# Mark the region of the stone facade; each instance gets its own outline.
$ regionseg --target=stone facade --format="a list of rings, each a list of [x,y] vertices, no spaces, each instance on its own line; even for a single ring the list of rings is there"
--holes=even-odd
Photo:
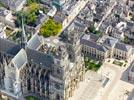
[[[69,41],[60,41],[60,39],[56,37],[44,38],[35,34],[28,42],[24,49],[21,46],[11,42],[4,39],[0,39],[0,68],[2,72],[0,74],[0,82],[1,92],[4,96],[5,95],[11,99],[11,98],[15,98],[19,100],[24,96],[30,94],[39,95],[42,99],[49,100],[68,100],[69,97],[73,96],[74,91],[77,87],[79,82],[83,80],[84,75],[85,71],[84,60],[82,56],[81,55],[81,47],[79,38],[77,38],[77,33],[75,33],[72,38],[72,35],[68,35],[67,40]],[[70,41],[70,37],[72,40],[74,41]],[[7,43],[5,45],[5,47],[3,43]]]
[[[132,49],[133,51],[133,47],[129,45],[127,45],[118,41],[118,39],[105,35],[103,37],[99,38],[98,38],[93,34],[89,34],[91,35],[83,35],[81,39],[82,48],[82,52],[87,56],[94,57],[94,58],[102,60],[102,59],[105,60],[107,58],[117,58],[117,59],[129,61],[131,57],[133,54]]]

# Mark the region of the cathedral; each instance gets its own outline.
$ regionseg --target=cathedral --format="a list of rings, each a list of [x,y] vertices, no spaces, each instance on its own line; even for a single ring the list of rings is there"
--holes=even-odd
[[[78,83],[84,79],[85,68],[84,63],[84,59],[81,53],[80,37],[79,30],[75,29],[73,29],[65,31],[65,36],[63,37],[53,37],[44,38],[44,37],[37,34],[34,34],[28,42],[27,39],[25,32],[23,24],[22,27],[22,40],[20,44],[17,44],[11,41],[4,39],[0,39],[0,98],[4,97],[8,100],[25,100],[24,97],[31,94],[39,97],[43,99],[40,100],[66,100],[73,95],[74,91],[78,86]]]

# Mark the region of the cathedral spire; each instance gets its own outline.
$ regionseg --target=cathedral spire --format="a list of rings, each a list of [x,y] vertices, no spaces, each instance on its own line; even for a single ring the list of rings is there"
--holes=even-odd
[[[25,31],[23,18],[22,16],[22,39],[21,43],[22,41],[22,46],[25,48],[27,44],[27,37]]]

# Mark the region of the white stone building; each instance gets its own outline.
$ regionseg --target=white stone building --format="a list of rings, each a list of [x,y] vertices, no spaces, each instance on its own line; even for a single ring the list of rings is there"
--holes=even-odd
[[[99,38],[97,38],[94,34],[86,35],[85,33],[81,39],[82,48],[82,52],[83,52],[85,56],[89,56],[93,57],[92,56],[96,58],[96,59],[100,59],[101,61],[101,59],[112,58],[116,58],[122,60],[126,60],[128,61],[131,55],[132,57],[133,53],[133,47],[129,45],[124,44],[118,41],[118,39],[105,35]]]

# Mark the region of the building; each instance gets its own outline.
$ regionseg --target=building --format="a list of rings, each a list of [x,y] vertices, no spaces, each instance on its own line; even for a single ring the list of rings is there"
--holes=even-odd
[[[134,39],[134,22],[133,21],[129,21],[128,23],[127,21],[127,27],[124,32],[125,32],[125,36],[126,36],[131,39]]]
[[[130,66],[130,67],[128,75],[128,80],[133,83],[134,83],[134,62],[132,62]]]
[[[54,19],[56,22],[60,22],[62,25],[62,30],[64,30],[74,19],[84,7],[85,7],[89,0],[72,0],[74,1],[70,0],[66,2],[63,7],[62,11],[58,11],[56,15],[55,14]]]
[[[81,38],[82,50],[83,54],[86,56],[92,57],[98,59],[102,60],[100,59],[106,59],[107,58],[109,49],[106,47],[96,43],[98,39],[98,37],[93,34],[89,35],[85,35]]]
[[[63,9],[63,5],[68,1],[70,0],[52,0],[52,3],[58,10],[62,10]]]
[[[43,22],[47,22],[49,18],[49,16],[45,15],[47,14],[41,13],[37,16],[37,18],[34,24],[30,25],[25,25],[26,32],[31,33],[39,33],[42,23]]]
[[[14,28],[15,27],[15,23],[14,18],[12,14],[12,11],[9,10],[5,8],[1,7],[0,8],[0,21],[5,24],[9,26]]]
[[[116,43],[115,47],[114,48],[114,57],[118,59],[129,60],[131,60],[129,58],[131,57],[132,53],[132,48],[133,50],[132,46],[121,43]]]
[[[51,10],[47,13],[48,16],[53,17],[54,17],[55,13],[56,15],[57,10],[55,6],[53,6]]]
[[[23,98],[23,96],[27,94],[32,93],[36,95],[38,94],[42,100],[68,100],[68,98],[72,96],[74,91],[78,85],[79,82],[83,80],[85,69],[84,64],[84,60],[81,54],[81,47],[78,32],[80,35],[79,31],[77,31],[73,30],[69,32],[67,36],[66,41],[61,40],[60,37],[53,37],[45,38],[36,34],[32,36],[32,37],[27,43],[26,36],[24,30],[24,25],[23,28],[23,34],[21,46],[20,44],[16,44],[10,41],[3,39],[0,38],[0,72],[1,70],[0,77],[0,87],[1,97],[6,96],[6,97],[14,100],[15,99],[19,100]]]
[[[26,0],[0,0],[1,3],[5,5],[4,6],[10,9],[11,10],[16,11],[20,11],[26,3]]]
[[[82,52],[83,52],[85,56],[89,56],[94,58],[102,60],[102,59],[111,58],[115,58],[123,60],[125,60],[129,61],[131,59],[129,59],[133,54],[133,47],[129,45],[127,45],[118,41],[118,39],[105,35],[101,37],[98,37],[94,34],[84,34],[81,38],[80,40],[82,45]]]

